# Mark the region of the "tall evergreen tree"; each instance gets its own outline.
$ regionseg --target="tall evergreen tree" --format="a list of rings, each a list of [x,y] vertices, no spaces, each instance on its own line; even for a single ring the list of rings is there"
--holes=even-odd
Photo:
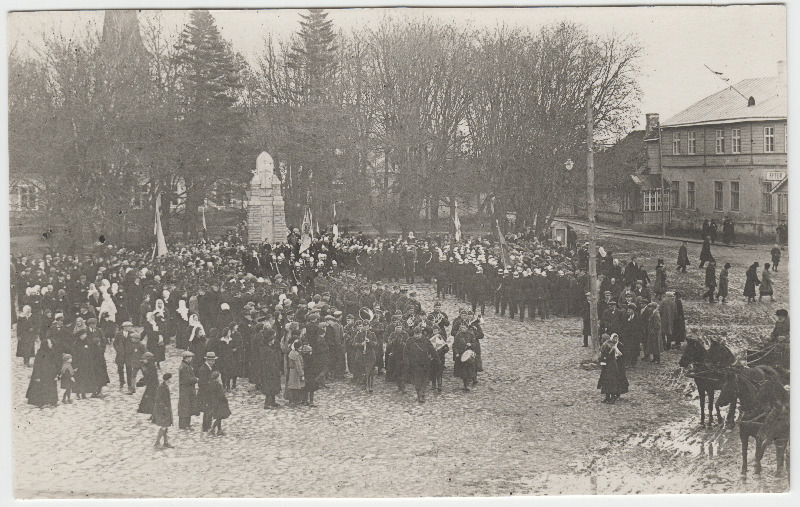
[[[178,87],[182,102],[180,125],[182,142],[179,148],[181,159],[179,170],[186,183],[186,217],[183,234],[198,231],[198,208],[216,183],[232,181],[243,185],[249,178],[251,164],[244,160],[242,151],[244,113],[239,103],[242,86],[241,74],[243,70],[244,60],[236,55],[221,35],[211,14],[204,10],[192,11],[189,24],[182,32],[177,45]],[[195,230],[190,231],[189,220],[194,222]]]
[[[331,84],[331,79],[337,69],[337,48],[332,21],[328,19],[328,13],[321,9],[310,9],[308,14],[302,16],[301,27],[288,58],[288,62],[296,74],[296,99],[301,103],[313,102],[318,103],[323,101],[329,96],[327,92]]]

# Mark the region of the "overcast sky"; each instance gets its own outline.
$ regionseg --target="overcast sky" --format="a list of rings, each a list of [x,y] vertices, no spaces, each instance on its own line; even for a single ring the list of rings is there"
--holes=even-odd
[[[778,60],[786,60],[786,20],[784,6],[722,6],[714,7],[667,6],[663,7],[547,7],[500,9],[332,9],[329,16],[337,27],[346,29],[374,25],[388,11],[400,16],[432,17],[480,28],[502,25],[535,28],[564,20],[584,25],[591,33],[630,35],[644,49],[640,63],[642,96],[640,125],[645,113],[659,113],[663,121],[693,103],[723,88],[724,84],[705,68],[704,64],[727,75],[733,83],[741,79],[776,75]],[[261,49],[267,35],[280,39],[287,38],[299,28],[299,10],[212,11],[224,36],[252,62]],[[86,31],[87,27],[102,30],[102,11],[54,12],[12,13],[8,20],[9,50],[16,45],[20,49],[39,42],[43,32],[58,32],[68,36]],[[187,11],[167,11],[166,18],[177,31],[188,18]]]

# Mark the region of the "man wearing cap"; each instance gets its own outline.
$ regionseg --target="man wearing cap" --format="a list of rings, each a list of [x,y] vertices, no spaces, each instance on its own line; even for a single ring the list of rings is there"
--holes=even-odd
[[[442,310],[442,304],[439,300],[434,303],[434,310],[430,316],[434,323],[438,321],[438,326],[440,330],[443,337],[446,337],[447,335],[446,327],[450,325],[450,321],[446,314]]]
[[[121,324],[121,329],[116,332],[114,337],[113,344],[116,354],[115,361],[117,368],[120,386],[120,390],[123,390],[125,383],[127,377],[129,389],[130,389],[133,375],[127,359],[129,348],[130,336],[132,333],[133,325],[131,321],[126,321]]]
[[[202,431],[205,432],[210,429],[212,421],[211,407],[212,397],[212,372],[216,370],[215,365],[217,357],[214,351],[209,351],[206,354],[203,362],[196,373],[198,381],[197,399],[198,405],[198,410],[203,413],[202,424]]]
[[[179,399],[178,406],[179,428],[186,430],[191,429],[191,416],[199,414],[198,408],[196,386],[198,379],[195,375],[192,365],[194,354],[189,351],[183,351],[182,356],[182,361],[179,368]]]
[[[141,334],[131,333],[128,338],[126,345],[127,349],[126,354],[126,367],[131,372],[129,378],[129,387],[128,394],[131,395],[135,393],[136,389],[136,382],[138,373],[142,368],[142,357],[147,350]]]

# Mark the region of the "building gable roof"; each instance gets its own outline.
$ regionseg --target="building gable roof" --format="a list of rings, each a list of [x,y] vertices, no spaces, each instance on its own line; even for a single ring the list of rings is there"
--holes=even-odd
[[[670,127],[738,121],[757,121],[787,119],[787,88],[785,79],[779,75],[773,77],[746,79],[703,99],[673,116],[661,126]],[[741,96],[736,90],[744,95],[755,99],[755,105],[748,107],[748,100]]]

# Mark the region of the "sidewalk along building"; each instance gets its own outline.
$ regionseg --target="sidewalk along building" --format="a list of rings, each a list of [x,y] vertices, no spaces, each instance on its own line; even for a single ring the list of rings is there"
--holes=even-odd
[[[787,221],[788,195],[785,183],[778,186],[787,176],[787,87],[784,62],[779,62],[777,76],[743,80],[692,105],[658,126],[656,134],[645,139],[646,144],[659,146],[658,157],[650,157],[649,163],[657,163],[660,169],[650,172],[662,174],[667,186],[666,219],[671,229],[699,230],[705,219],[715,219],[719,226],[727,216],[735,222],[737,234],[772,237],[777,226]],[[648,200],[660,211],[662,203],[658,189],[647,190],[657,198]],[[652,123],[658,123],[658,117],[650,114]]]

